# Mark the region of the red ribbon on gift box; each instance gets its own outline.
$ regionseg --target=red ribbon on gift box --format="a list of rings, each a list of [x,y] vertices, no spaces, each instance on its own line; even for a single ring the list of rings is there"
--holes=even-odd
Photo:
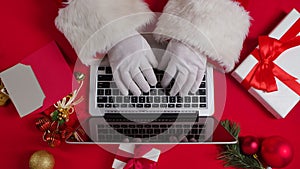
[[[242,82],[242,84],[247,90],[251,87],[267,92],[272,92],[278,90],[275,78],[276,77],[287,86],[300,96],[300,84],[296,81],[297,79],[286,72],[273,62],[277,58],[285,51],[289,49],[300,45],[300,37],[296,35],[300,32],[300,19],[298,19],[294,25],[278,40],[267,36],[263,36],[259,37],[259,48],[254,50],[251,54],[259,61],[253,68],[247,76]]]
[[[143,158],[143,156],[147,153],[152,150],[152,148],[151,146],[143,145],[136,145],[134,150],[134,154],[132,154],[122,150],[119,150],[119,151],[115,158],[116,159],[123,162],[126,162],[126,164],[123,169],[155,169],[157,168],[157,164],[156,162],[149,159]]]

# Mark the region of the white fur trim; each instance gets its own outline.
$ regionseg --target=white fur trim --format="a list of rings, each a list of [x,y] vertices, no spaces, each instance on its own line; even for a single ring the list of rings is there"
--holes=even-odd
[[[169,0],[165,7],[164,12],[159,18],[156,29],[154,31],[156,40],[161,41],[161,42],[171,38],[174,38],[190,45],[206,55],[211,59],[217,62],[228,71],[232,70],[236,62],[238,61],[243,42],[248,32],[250,24],[250,18],[248,14],[238,3],[227,0]]]
[[[149,9],[146,3],[141,0],[130,0],[130,2],[122,0],[72,0],[69,5],[65,8],[60,9],[59,14],[55,21],[57,27],[67,38],[75,50],[78,56],[84,64],[88,64],[95,59],[94,56],[98,53],[106,53],[111,47],[143,26],[151,21],[153,17],[153,13]]]

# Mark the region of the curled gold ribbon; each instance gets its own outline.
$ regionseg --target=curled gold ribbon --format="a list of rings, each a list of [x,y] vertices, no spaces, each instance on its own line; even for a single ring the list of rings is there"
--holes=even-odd
[[[65,97],[61,100],[57,102],[54,106],[61,114],[60,113],[61,118],[63,118],[66,122],[69,121],[69,114],[70,116],[73,112],[74,114],[74,106],[78,104],[83,101],[83,97],[82,96],[78,99],[76,101],[76,98],[79,92],[83,85],[83,81],[82,80],[78,89],[73,91],[72,93]]]
[[[5,88],[3,83],[2,82],[0,78],[0,106],[1,106],[5,105],[8,100],[9,100],[9,96]]]

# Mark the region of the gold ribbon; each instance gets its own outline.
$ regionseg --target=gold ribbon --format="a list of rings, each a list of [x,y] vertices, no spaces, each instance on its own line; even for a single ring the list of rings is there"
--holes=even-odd
[[[3,83],[2,82],[0,78],[0,106],[4,106],[7,102],[9,100],[9,96],[5,88]]]
[[[76,90],[75,90],[70,94],[59,101],[53,106],[61,113],[60,116],[63,119],[58,119],[60,120],[64,119],[66,122],[69,121],[69,115],[71,115],[74,111],[74,106],[78,104],[83,101],[83,97],[81,96],[79,99],[75,100],[83,84],[83,81],[81,81],[80,87]]]

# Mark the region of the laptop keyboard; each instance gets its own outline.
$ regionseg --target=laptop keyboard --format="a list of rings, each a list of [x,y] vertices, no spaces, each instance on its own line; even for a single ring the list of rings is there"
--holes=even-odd
[[[162,117],[155,120],[147,123],[143,122],[140,123],[131,121],[125,118],[120,118],[117,116],[116,118],[110,119],[105,118],[107,123],[99,124],[97,126],[97,141],[100,142],[162,142],[198,142],[205,141],[205,123],[197,121],[191,120],[176,122],[175,123],[174,118],[166,118]]]
[[[98,67],[97,92],[97,107],[100,108],[172,108],[199,109],[207,107],[207,97],[206,80],[206,76],[204,76],[203,80],[196,93],[194,94],[189,93],[189,96],[182,97],[178,95],[174,96],[170,96],[169,93],[174,83],[173,79],[170,84],[167,88],[162,88],[160,82],[163,78],[164,72],[159,70],[154,70],[158,82],[156,86],[151,86],[149,93],[144,93],[140,96],[134,96],[130,91],[128,96],[123,96],[120,92],[115,83],[113,79],[112,71],[110,67]]]

